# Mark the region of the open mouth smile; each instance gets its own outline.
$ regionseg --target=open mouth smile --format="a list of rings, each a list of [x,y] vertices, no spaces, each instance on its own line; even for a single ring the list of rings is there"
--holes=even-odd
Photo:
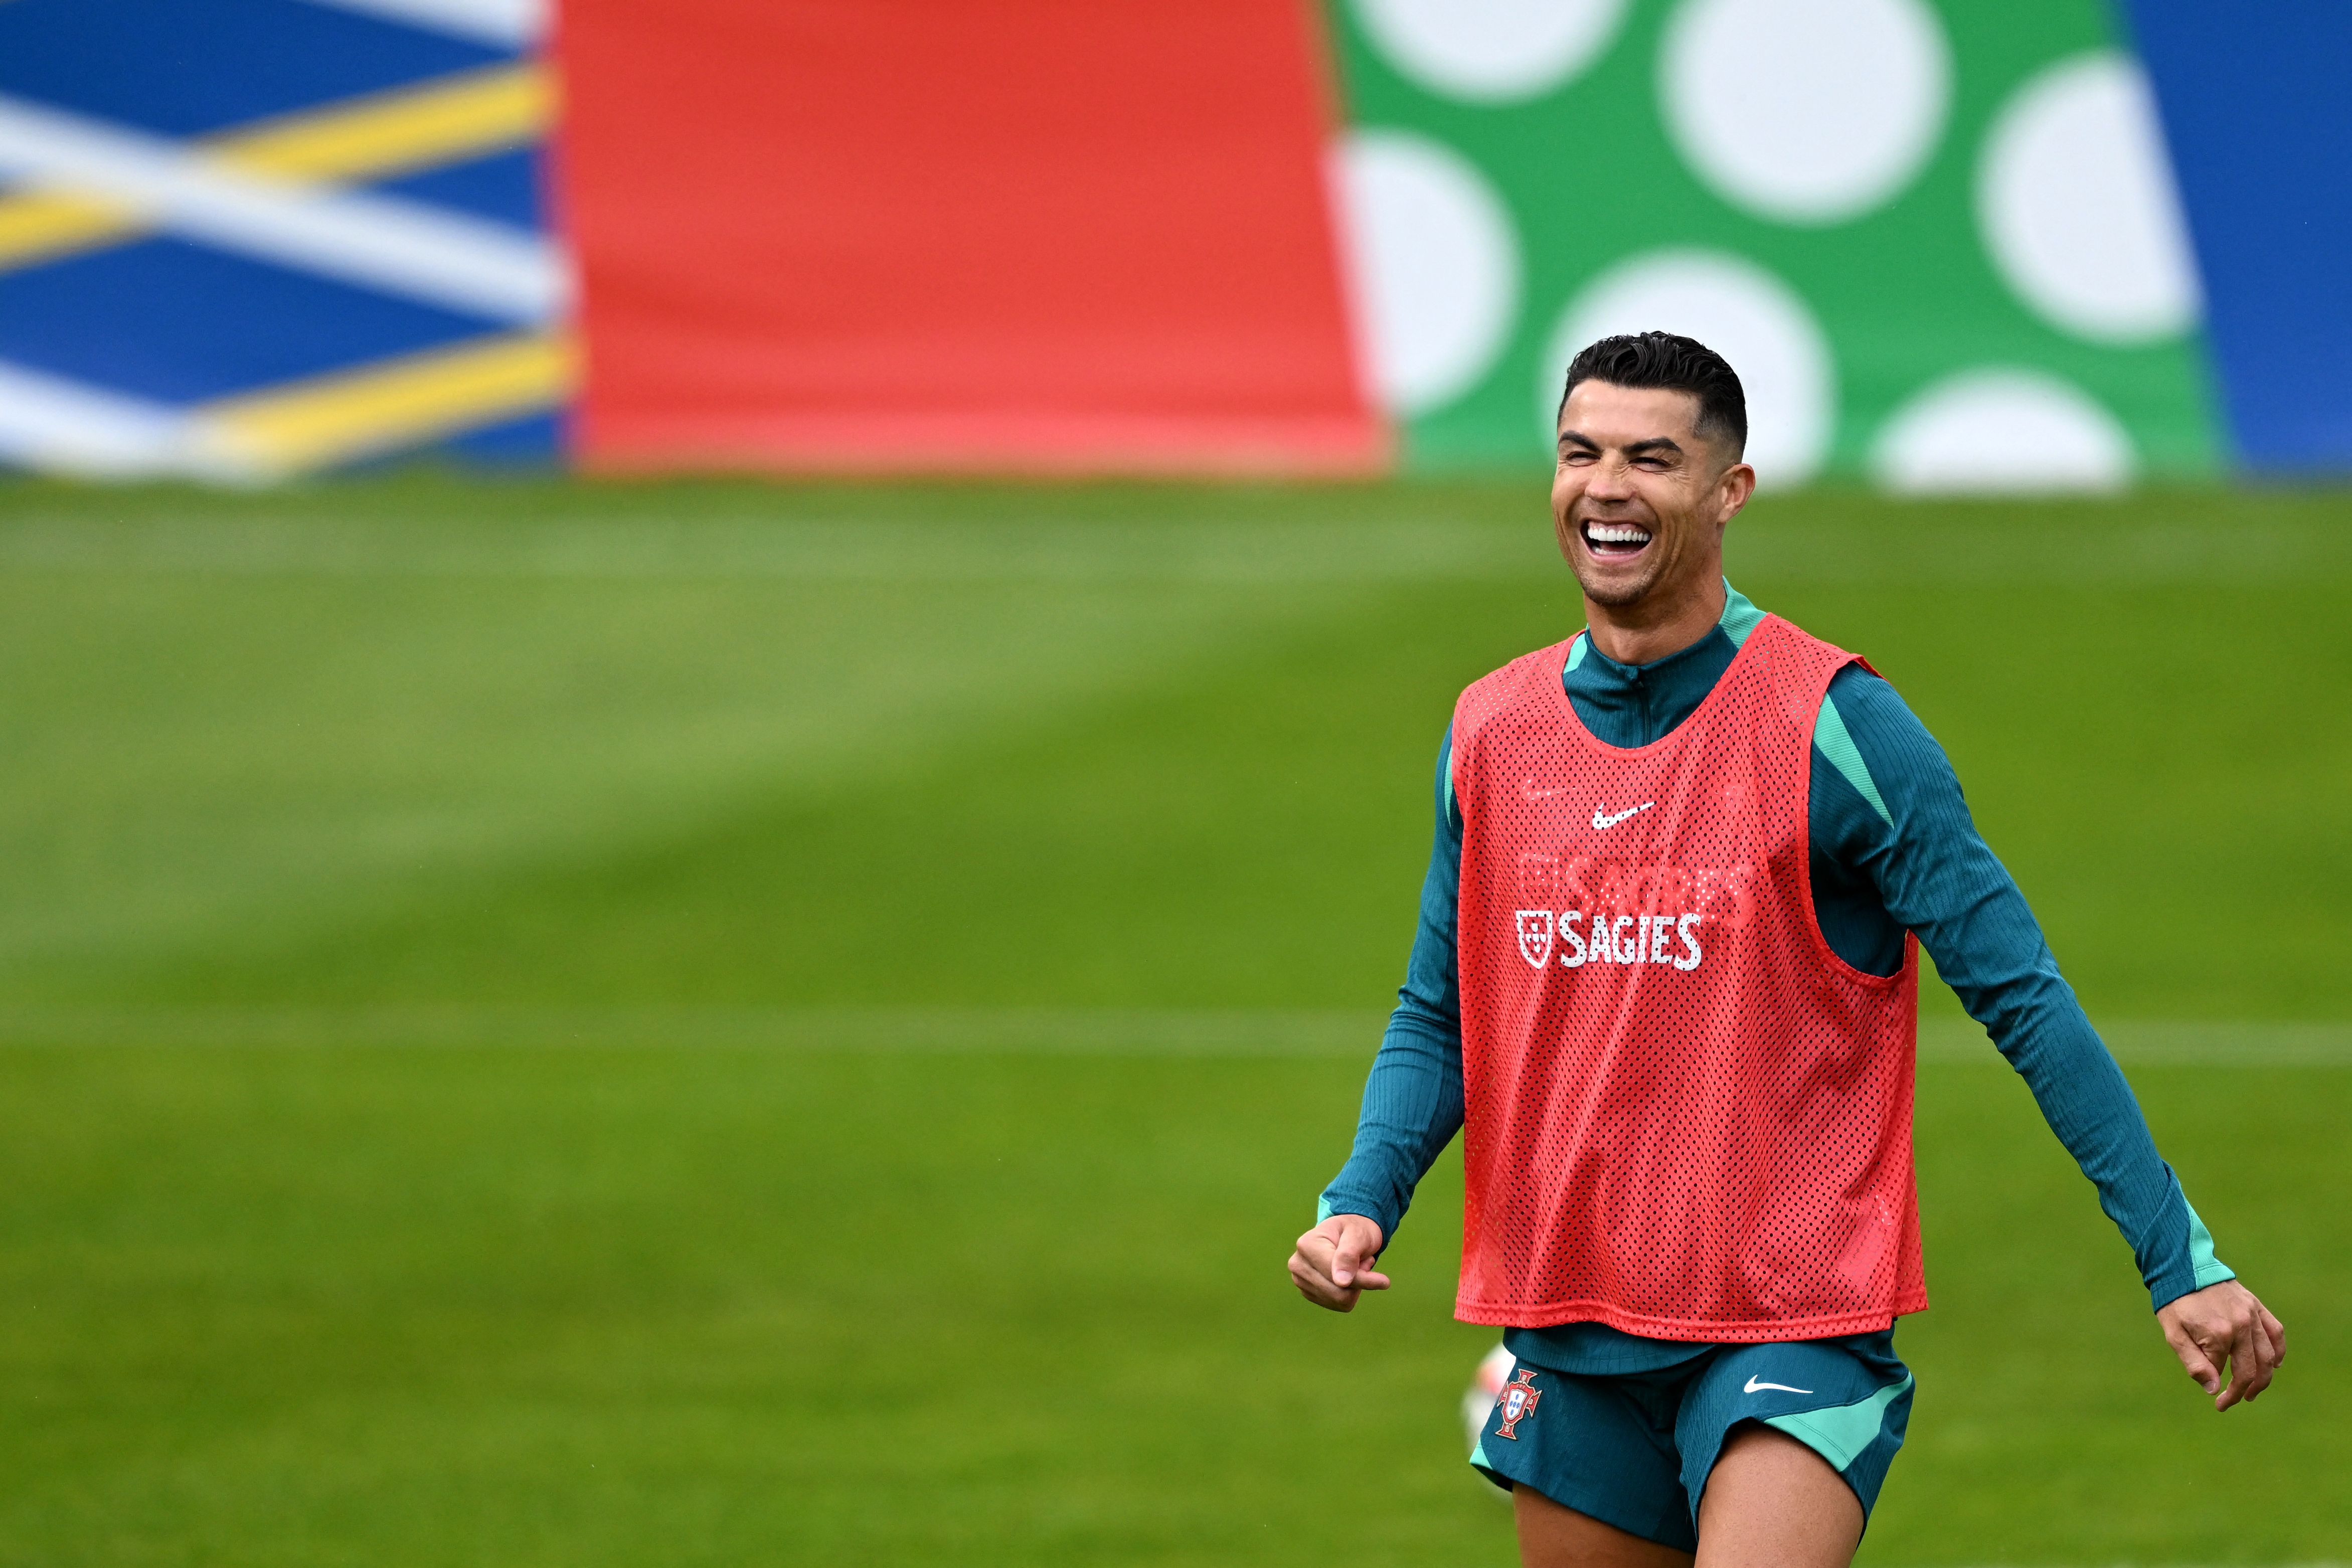
[[[1638,524],[1607,522],[1587,519],[1580,524],[1580,531],[1587,549],[1599,559],[1626,559],[1637,555],[1650,544],[1653,536],[1649,529]]]

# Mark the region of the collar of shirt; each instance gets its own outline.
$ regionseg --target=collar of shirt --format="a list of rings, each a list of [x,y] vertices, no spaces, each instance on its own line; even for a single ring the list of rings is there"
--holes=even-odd
[[[1649,744],[1670,733],[1698,706],[1718,680],[1762,614],[1726,581],[1726,609],[1717,626],[1697,642],[1645,665],[1621,664],[1599,651],[1588,632],[1580,636],[1566,663],[1562,684],[1580,718],[1597,740],[1626,749]]]

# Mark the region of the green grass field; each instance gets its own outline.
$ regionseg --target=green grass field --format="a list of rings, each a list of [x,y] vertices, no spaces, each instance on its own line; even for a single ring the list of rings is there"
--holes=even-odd
[[[1462,683],[1579,623],[1533,486],[1489,483],[1318,488],[629,486],[392,476],[258,496],[0,488],[0,1564],[1296,1563],[1512,1563],[1507,1512],[1465,1469],[1455,1401],[1491,1334],[1450,1322],[1459,1168],[1443,1160],[1389,1258],[1400,1288],[1344,1320],[1297,1304],[1281,1262],[1346,1146],[1360,1083],[1410,939],[1437,738]],[[2214,1417],[2155,1333],[2126,1252],[2019,1085],[1938,988],[1927,1004],[1917,1136],[1934,1308],[1902,1331],[1922,1392],[1863,1560],[1874,1564],[2279,1564],[2352,1558],[2352,498],[2178,492],[2102,504],[1903,506],[1834,493],[1768,500],[1736,526],[1731,576],[1755,600],[1871,656],[1941,737],[2227,1257],[2290,1323],[2293,1361],[2260,1406]]]

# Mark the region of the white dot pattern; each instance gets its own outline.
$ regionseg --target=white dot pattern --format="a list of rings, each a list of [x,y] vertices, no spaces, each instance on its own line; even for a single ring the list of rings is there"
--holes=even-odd
[[[1916,942],[1895,977],[1868,977],[1838,960],[1814,924],[1809,882],[1807,812],[1812,727],[1831,676],[1854,657],[1768,615],[1701,707],[1664,739],[1634,750],[1606,747],[1582,728],[1559,683],[1568,643],[1527,655],[1470,686],[1454,715],[1454,782],[1465,817],[1459,925],[1468,1201],[1457,1317],[1515,1327],[1592,1320],[1654,1337],[1730,1343],[1864,1333],[1926,1306],[1910,1144],[1917,981]]]

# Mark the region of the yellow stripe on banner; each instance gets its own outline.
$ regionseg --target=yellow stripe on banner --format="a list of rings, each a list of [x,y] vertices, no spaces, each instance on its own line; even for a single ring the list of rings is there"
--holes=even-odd
[[[25,265],[111,241],[142,231],[134,213],[111,204],[63,193],[37,193],[0,200],[0,267]]]
[[[230,467],[266,477],[320,468],[548,408],[568,396],[574,379],[574,352],[570,340],[558,334],[503,334],[215,402],[195,411],[205,443]]]
[[[232,133],[210,142],[224,161],[246,172],[320,182],[343,182],[410,171],[528,142],[540,134],[549,120],[552,94],[547,74],[535,64],[491,68],[438,79],[424,87],[391,92]]]
[[[248,126],[205,140],[198,144],[236,171],[305,183],[338,184],[401,173],[529,143],[541,134],[551,119],[552,84],[542,67],[528,65],[487,68]],[[21,266],[141,235],[151,228],[133,209],[65,190],[46,190],[0,200],[0,267]]]

